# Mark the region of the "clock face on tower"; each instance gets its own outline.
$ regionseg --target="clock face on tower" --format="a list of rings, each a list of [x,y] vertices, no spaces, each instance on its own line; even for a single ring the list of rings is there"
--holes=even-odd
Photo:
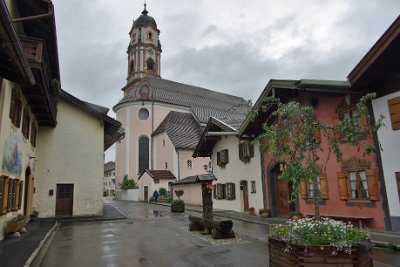
[[[154,53],[153,49],[151,48],[150,47],[147,51],[147,52],[149,55],[153,55]]]

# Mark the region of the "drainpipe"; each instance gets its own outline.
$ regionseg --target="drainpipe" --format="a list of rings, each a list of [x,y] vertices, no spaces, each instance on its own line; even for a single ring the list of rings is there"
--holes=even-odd
[[[44,14],[32,16],[17,18],[12,21],[15,23],[22,22],[26,21],[37,20],[45,18],[49,18],[49,17],[53,16],[54,12],[54,7],[51,1],[47,0],[43,0],[43,2],[47,2],[48,4],[48,12]]]
[[[36,81],[30,67],[28,62],[24,54],[20,40],[18,37],[13,23],[4,0],[0,0],[0,5],[1,19],[2,17],[4,23],[11,38],[14,49],[15,49],[24,71],[29,81],[30,85],[35,85]]]

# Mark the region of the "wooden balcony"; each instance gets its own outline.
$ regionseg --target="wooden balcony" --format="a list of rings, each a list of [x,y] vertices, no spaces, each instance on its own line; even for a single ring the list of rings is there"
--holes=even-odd
[[[56,126],[56,118],[57,114],[56,97],[61,89],[57,80],[58,79],[52,77],[51,66],[47,54],[45,40],[28,37],[24,37],[20,36],[22,47],[27,60],[36,80],[36,84],[33,86],[27,86],[23,88],[23,92],[40,126]]]

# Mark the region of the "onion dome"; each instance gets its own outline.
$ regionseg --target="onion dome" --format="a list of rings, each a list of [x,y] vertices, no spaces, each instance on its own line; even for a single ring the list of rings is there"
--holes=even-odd
[[[132,29],[136,28],[149,27],[149,26],[153,28],[158,31],[156,22],[155,22],[154,18],[148,15],[148,11],[146,9],[146,3],[144,6],[144,10],[142,11],[142,15],[138,16],[140,17],[134,21]]]

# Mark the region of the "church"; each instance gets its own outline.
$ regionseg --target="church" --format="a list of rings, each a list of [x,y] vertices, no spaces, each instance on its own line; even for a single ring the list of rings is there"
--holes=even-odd
[[[160,74],[162,46],[159,38],[160,34],[157,24],[153,17],[149,16],[145,5],[141,15],[135,20],[129,33],[130,39],[128,47],[127,84],[122,88],[123,97],[113,108],[117,118],[122,124],[125,131],[125,138],[116,144],[116,184],[120,183],[125,175],[137,182],[144,170],[170,171],[178,181],[188,176],[211,172],[211,164],[210,158],[193,158],[192,155],[203,131],[210,117],[215,118],[231,126],[239,127],[243,121],[248,110],[247,101],[242,98],[214,91],[161,78]],[[151,188],[140,188],[141,193],[146,201],[151,192]]]

